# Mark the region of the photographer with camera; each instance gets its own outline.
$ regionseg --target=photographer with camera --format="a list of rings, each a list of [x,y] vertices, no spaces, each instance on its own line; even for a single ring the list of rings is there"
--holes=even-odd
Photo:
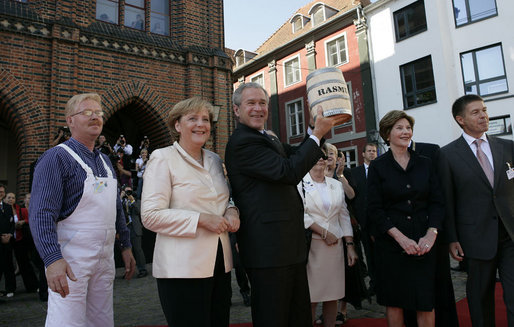
[[[114,152],[114,151],[110,145],[106,140],[106,137],[102,134],[97,138],[95,149],[109,156],[115,153]]]
[[[120,135],[120,136],[117,141],[117,142],[114,146],[114,151],[117,152],[118,152],[119,149],[122,149],[125,155],[130,156],[131,156],[133,151],[133,147],[129,144],[127,143],[125,138],[124,135]]]
[[[142,150],[145,149],[150,153],[150,141],[148,137],[148,136],[145,135],[142,140],[139,148],[139,152],[140,154]]]
[[[130,232],[130,238],[138,272],[137,278],[147,277],[146,260],[142,247],[142,238],[143,230],[140,217],[140,201],[135,199],[133,191],[131,187],[125,184],[122,188],[120,195],[125,215],[126,222]]]

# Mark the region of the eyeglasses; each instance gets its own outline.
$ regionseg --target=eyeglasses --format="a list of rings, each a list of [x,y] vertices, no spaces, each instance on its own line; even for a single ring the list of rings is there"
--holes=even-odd
[[[96,116],[100,117],[103,117],[105,113],[101,110],[97,110],[95,111],[91,109],[86,109],[79,112],[72,114],[71,117],[81,114],[89,117],[93,115],[93,112]]]

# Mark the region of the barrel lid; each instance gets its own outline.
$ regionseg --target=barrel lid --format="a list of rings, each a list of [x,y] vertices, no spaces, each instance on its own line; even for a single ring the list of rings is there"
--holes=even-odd
[[[310,80],[309,79],[321,74],[329,72],[338,72],[342,74],[341,70],[335,67],[325,67],[316,70],[308,74],[306,81]]]

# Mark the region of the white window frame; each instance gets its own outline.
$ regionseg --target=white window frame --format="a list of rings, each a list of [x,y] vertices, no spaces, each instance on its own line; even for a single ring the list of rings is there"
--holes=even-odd
[[[283,74],[284,83],[284,87],[286,88],[293,85],[301,82],[302,80],[301,64],[300,55],[298,54],[286,60],[285,59],[283,65],[284,69]],[[296,59],[297,59],[298,61],[298,65],[299,79],[289,84],[287,84],[287,64]]]
[[[356,167],[359,165],[358,160],[358,147],[356,146],[352,146],[348,147],[338,149],[341,151],[342,151],[343,155],[345,155],[346,160],[346,166],[344,167],[348,167],[351,168]],[[349,152],[353,152],[355,160],[352,161],[348,160],[349,156]]]
[[[292,100],[285,103],[285,110],[287,130],[287,135],[288,139],[303,136],[305,133],[305,127],[307,123],[305,119],[304,104],[304,99],[305,98],[301,97]],[[298,132],[300,133],[298,134],[293,135],[292,132],[291,116],[292,116],[289,110],[289,105],[294,104],[299,102],[301,107],[296,109],[298,110],[294,113],[297,117],[297,122],[300,114],[302,117],[303,125],[304,129]]]
[[[264,73],[262,72],[259,73],[254,75],[250,77],[250,81],[252,82],[256,82],[253,80],[260,77],[261,79],[262,77],[262,82],[261,86],[264,88],[265,88],[264,75]]]
[[[349,61],[349,55],[347,37],[347,33],[343,32],[331,38],[324,43],[325,48],[325,52],[326,66],[329,67],[338,67],[342,65],[347,64]],[[345,62],[341,62],[335,65],[331,66],[329,62],[329,56],[330,58],[329,51],[329,43],[335,41],[343,36],[344,38],[345,47],[346,53],[346,60]]]
[[[325,21],[326,21],[326,11],[325,4],[321,3],[317,3],[312,7],[311,11],[311,15],[312,25],[313,27]],[[316,10],[312,10],[312,9],[316,9],[320,7],[323,13],[323,19],[320,21],[319,22],[315,20],[315,14]]]

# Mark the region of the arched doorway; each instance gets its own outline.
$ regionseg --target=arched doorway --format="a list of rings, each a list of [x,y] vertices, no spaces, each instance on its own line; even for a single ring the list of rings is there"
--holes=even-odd
[[[139,148],[144,137],[147,136],[150,141],[150,150],[165,146],[170,144],[169,133],[165,123],[161,117],[156,113],[154,108],[144,101],[136,97],[130,99],[121,107],[105,119],[103,131],[102,133],[110,144],[114,146],[121,134],[125,137],[127,143],[133,146],[132,164],[136,160],[139,154]],[[147,262],[152,262],[153,256],[153,250],[155,242],[155,233],[144,229],[142,237],[142,246]],[[116,258],[116,266],[122,266],[121,257],[117,253]],[[136,181],[136,175],[135,166],[131,164],[133,181]]]
[[[17,180],[18,174],[17,170],[18,166],[18,159],[19,155],[17,149],[15,136],[12,132],[4,119],[0,119],[0,184],[6,185],[8,191],[13,192],[17,192]],[[5,110],[3,104],[0,104],[0,109],[1,111]]]

